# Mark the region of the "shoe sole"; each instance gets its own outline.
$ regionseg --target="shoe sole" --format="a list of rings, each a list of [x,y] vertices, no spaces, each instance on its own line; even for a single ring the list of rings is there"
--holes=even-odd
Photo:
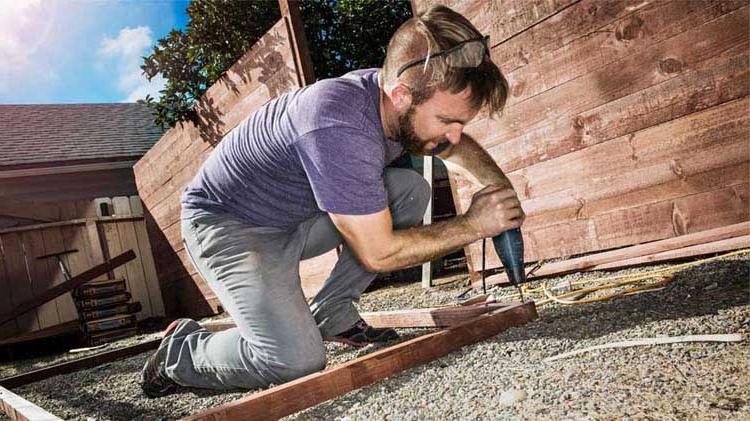
[[[349,345],[356,348],[362,348],[372,343],[373,342],[359,342],[344,338],[336,337],[324,337],[323,340],[327,342],[335,342],[344,344]]]

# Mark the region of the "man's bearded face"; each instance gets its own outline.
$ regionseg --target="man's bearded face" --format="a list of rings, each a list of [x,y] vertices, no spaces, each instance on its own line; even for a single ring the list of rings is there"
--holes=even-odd
[[[417,155],[423,155],[426,153],[425,146],[430,141],[418,138],[415,131],[413,118],[415,113],[415,107],[411,106],[405,113],[399,116],[398,121],[398,131],[394,139],[401,144],[407,153]]]

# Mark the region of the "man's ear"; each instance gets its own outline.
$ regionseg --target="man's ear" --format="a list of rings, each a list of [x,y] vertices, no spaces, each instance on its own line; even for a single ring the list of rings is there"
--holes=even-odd
[[[396,109],[399,113],[404,112],[409,109],[412,103],[412,99],[411,90],[409,86],[403,83],[398,82],[391,90],[390,95],[391,101]]]

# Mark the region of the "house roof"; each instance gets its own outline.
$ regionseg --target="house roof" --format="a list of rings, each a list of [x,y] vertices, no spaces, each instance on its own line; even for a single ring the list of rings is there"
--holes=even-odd
[[[0,169],[30,168],[69,165],[91,162],[134,160],[146,153],[163,135],[163,130],[154,124],[149,109],[145,104],[133,103],[114,103],[110,104],[7,105],[0,105]]]

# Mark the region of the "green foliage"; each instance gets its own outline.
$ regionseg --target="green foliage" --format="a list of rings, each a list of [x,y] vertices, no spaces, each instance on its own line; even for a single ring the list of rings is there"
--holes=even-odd
[[[149,79],[161,74],[167,82],[159,100],[147,97],[145,101],[151,108],[157,124],[174,126],[179,120],[194,119],[193,105],[207,89],[269,29],[280,18],[278,2],[265,0],[192,0],[187,10],[189,20],[185,30],[173,30],[154,47],[152,54],[144,58],[143,70]],[[301,4],[306,36],[316,77],[320,79],[338,76],[354,69],[380,66],[385,56],[386,47],[391,35],[400,24],[412,15],[408,0],[305,0]]]

